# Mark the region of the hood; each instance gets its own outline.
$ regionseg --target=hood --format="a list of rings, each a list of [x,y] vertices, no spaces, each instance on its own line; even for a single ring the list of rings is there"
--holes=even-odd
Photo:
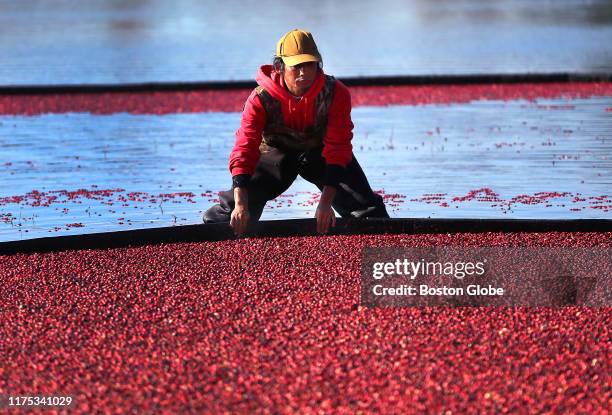
[[[286,88],[283,77],[278,73],[272,69],[272,65],[262,65],[257,73],[256,78],[257,83],[264,88],[271,96],[280,101],[290,100],[295,101],[294,95],[293,97]],[[319,70],[318,75],[313,84],[302,98],[302,100],[308,101],[319,93],[324,83],[324,75],[322,70]]]

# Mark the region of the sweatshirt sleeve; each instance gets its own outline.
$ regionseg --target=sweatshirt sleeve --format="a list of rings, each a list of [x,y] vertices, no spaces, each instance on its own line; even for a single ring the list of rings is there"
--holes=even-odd
[[[246,102],[243,110],[240,127],[236,132],[236,138],[234,147],[229,158],[229,169],[232,176],[243,175],[252,175],[254,171],[260,156],[259,146],[262,140],[262,133],[266,123],[267,115],[259,97],[254,89]]]
[[[326,184],[336,186],[342,179],[345,168],[352,159],[352,146],[351,141],[353,137],[352,130],[354,126],[351,119],[351,97],[348,88],[341,82],[337,80],[336,82],[333,100],[329,111],[326,135],[324,139],[324,146],[322,154],[326,161],[327,166],[326,177]]]

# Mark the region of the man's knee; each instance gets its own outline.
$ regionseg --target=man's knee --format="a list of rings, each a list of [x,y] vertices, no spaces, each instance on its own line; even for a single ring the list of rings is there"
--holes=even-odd
[[[203,223],[219,223],[230,222],[231,216],[233,209],[233,202],[231,207],[226,207],[222,204],[218,204],[211,207],[204,213],[203,218]],[[249,203],[249,212],[251,221],[258,221],[262,215],[265,204],[265,202],[261,203]]]
[[[374,205],[375,209],[371,211],[371,214],[366,217],[371,217],[388,218],[390,217],[387,211],[385,206],[383,197],[377,193],[373,193]]]
[[[381,195],[372,192],[365,203],[361,202],[359,207],[355,207],[346,214],[341,216],[346,216],[359,219],[364,218],[389,218],[385,204]]]
[[[231,211],[225,208],[218,204],[211,207],[204,213],[203,218],[203,223],[215,223],[228,222],[230,221]]]
[[[390,217],[387,211],[381,196],[377,194],[373,194],[372,199],[368,206],[363,209],[354,210],[349,214],[355,218],[388,218]]]

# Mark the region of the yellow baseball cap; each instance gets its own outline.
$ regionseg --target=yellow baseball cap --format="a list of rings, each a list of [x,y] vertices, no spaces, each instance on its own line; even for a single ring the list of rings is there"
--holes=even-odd
[[[288,32],[278,41],[276,49],[276,56],[281,57],[284,63],[289,66],[295,66],[307,62],[321,62],[321,57],[319,53],[315,42],[311,33],[300,29],[295,29]]]

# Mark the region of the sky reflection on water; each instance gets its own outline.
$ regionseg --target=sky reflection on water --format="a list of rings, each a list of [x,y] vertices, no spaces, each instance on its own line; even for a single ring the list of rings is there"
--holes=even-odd
[[[298,26],[313,31],[323,56],[327,71],[341,77],[397,75],[559,72],[612,72],[612,2],[605,0],[526,1],[504,0],[493,1],[463,0],[450,1],[398,0],[344,2],[316,0],[296,12],[296,3],[262,0],[257,2],[180,0],[80,1],[73,0],[23,1],[0,0],[0,49],[3,61],[0,71],[0,85],[53,84],[99,84],[228,80],[251,80],[259,65],[270,62],[278,38],[285,32]]]
[[[610,113],[605,111],[612,106],[612,96],[591,99],[520,101],[477,101],[467,104],[377,107],[360,107],[352,110],[355,126],[354,151],[374,189],[384,194],[392,217],[560,218],[610,218],[612,207],[611,181],[612,173],[612,150]],[[0,117],[0,174],[8,178],[0,192],[0,241],[63,234],[200,223],[202,212],[216,200],[216,193],[230,186],[227,160],[239,121],[240,113],[173,114],[161,116],[118,114],[100,116],[82,113]],[[285,195],[268,204],[262,219],[280,219],[313,216],[318,194],[315,186],[299,178]],[[77,192],[80,188],[91,191],[112,190],[108,196],[67,195],[56,191]],[[49,200],[50,196],[58,197],[47,206],[33,206],[35,200]],[[28,195],[17,203],[2,198]]]

